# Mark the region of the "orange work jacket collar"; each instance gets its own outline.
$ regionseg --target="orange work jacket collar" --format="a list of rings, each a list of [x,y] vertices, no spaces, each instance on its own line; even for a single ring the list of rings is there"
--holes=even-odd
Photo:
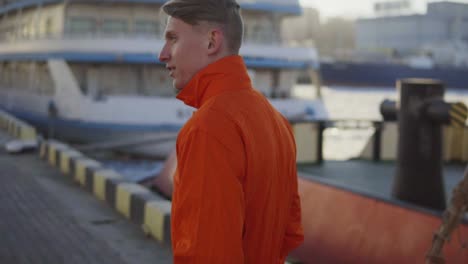
[[[182,101],[187,105],[194,107],[198,109],[207,101],[211,98],[224,92],[228,91],[246,89],[251,89],[251,82],[247,72],[247,70],[242,58],[236,54],[231,56],[228,56],[210,64],[195,75],[183,89],[179,93],[176,98]]]

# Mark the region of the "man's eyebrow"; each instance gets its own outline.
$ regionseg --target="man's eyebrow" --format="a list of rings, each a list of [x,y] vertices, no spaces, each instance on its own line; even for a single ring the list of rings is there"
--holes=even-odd
[[[175,37],[176,35],[177,34],[173,31],[170,30],[165,32],[165,37],[166,39],[171,37]]]

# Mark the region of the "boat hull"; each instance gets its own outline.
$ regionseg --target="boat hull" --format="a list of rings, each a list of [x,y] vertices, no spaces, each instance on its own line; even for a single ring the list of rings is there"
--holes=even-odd
[[[110,150],[150,158],[162,158],[166,157],[174,147],[176,138],[181,125],[177,124],[164,124],[156,125],[142,124],[138,125],[103,123],[57,118],[49,118],[42,115],[18,111],[10,111],[11,114],[33,125],[44,135],[48,137],[58,139],[73,144],[77,144],[77,147],[83,146],[90,151],[97,150]]]
[[[323,84],[331,86],[336,85],[352,86],[387,87],[394,87],[398,79],[411,78],[424,78],[437,79],[441,80],[445,83],[446,87],[460,89],[468,89],[468,69],[452,68],[434,68],[430,69],[414,68],[409,66],[396,64],[374,63],[330,62],[322,62],[320,65],[320,73]]]
[[[174,147],[177,134],[188,119],[193,115],[194,109],[173,98],[152,97],[120,96],[109,97],[103,100],[95,100],[85,97],[75,98],[73,105],[66,102],[71,97],[66,94],[52,97],[34,96],[30,94],[8,92],[10,93],[0,93],[0,108],[33,125],[43,134],[72,144],[93,145],[100,146],[93,149],[111,150],[139,156],[154,158],[165,158]],[[278,99],[270,99],[272,105],[290,119],[300,119],[304,118],[319,119],[325,119],[328,115],[321,100]],[[55,104],[57,109],[56,117],[51,118],[47,110],[51,103]]]
[[[430,248],[434,234],[441,224],[442,213],[423,209],[419,207],[396,201],[387,200],[351,191],[318,181],[299,178],[299,187],[302,209],[302,219],[305,236],[305,242],[291,254],[302,263],[317,263],[338,264],[347,263],[392,264],[396,263],[403,264],[424,263],[426,254]],[[459,227],[451,242],[446,244],[444,251],[446,263],[468,263],[468,251],[463,249],[468,237],[468,225],[465,221]]]

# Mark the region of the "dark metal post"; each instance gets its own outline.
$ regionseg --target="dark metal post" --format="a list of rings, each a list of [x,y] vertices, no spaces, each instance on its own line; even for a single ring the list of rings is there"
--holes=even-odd
[[[446,206],[444,187],[442,176],[442,137],[440,124],[431,120],[429,116],[425,114],[429,102],[435,100],[443,100],[444,91],[444,87],[441,82],[434,80],[411,79],[399,80],[398,87],[400,91],[400,111],[398,112],[399,132],[397,168],[393,186],[393,192],[392,194],[395,198],[439,210],[444,210]]]
[[[48,139],[53,139],[55,136],[55,128],[56,124],[55,119],[56,119],[58,114],[58,110],[54,102],[55,101],[50,101],[48,105]]]
[[[384,124],[384,122],[376,121],[373,123],[375,129],[373,145],[373,152],[372,157],[374,162],[378,162],[381,161],[381,150],[382,132]]]
[[[322,164],[323,162],[323,141],[324,139],[323,134],[326,127],[325,122],[325,121],[320,120],[322,121],[318,121],[317,126],[318,126],[317,133],[318,131],[317,138],[317,162],[318,164]]]

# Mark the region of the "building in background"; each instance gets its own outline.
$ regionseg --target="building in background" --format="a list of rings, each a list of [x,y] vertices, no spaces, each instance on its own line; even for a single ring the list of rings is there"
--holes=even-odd
[[[377,51],[385,53],[394,58],[411,56],[424,54],[430,56],[437,65],[467,66],[468,62],[466,52],[468,49],[468,3],[445,2],[433,2],[428,4],[426,14],[399,15],[392,11],[383,11],[383,5],[375,5],[377,17],[373,18],[358,19],[356,23],[356,48],[360,51]]]
[[[286,38],[290,43],[313,44],[318,49],[320,57],[320,74],[323,84],[345,86],[394,87],[398,79],[407,78],[427,78],[440,79],[450,88],[468,89],[468,41],[468,4],[452,2],[432,2],[428,4],[426,14],[415,14],[411,0],[385,0],[374,4],[375,17],[369,18],[362,18],[354,22],[339,18],[333,18],[321,23],[318,11],[305,12],[302,17],[284,21],[283,28]],[[300,75],[299,82],[307,82],[309,78],[305,73]]]
[[[304,8],[302,16],[284,18],[282,26],[282,32],[284,41],[290,44],[294,45],[316,47],[321,57],[345,58],[349,56],[347,55],[354,50],[354,33],[354,21],[338,17],[330,18],[325,21],[321,21],[319,11],[314,8]]]
[[[303,12],[300,16],[290,17],[284,18],[281,29],[284,41],[291,44],[296,45],[304,44],[310,46],[315,46],[318,37],[320,32],[320,15],[318,10],[314,8],[303,8]]]

